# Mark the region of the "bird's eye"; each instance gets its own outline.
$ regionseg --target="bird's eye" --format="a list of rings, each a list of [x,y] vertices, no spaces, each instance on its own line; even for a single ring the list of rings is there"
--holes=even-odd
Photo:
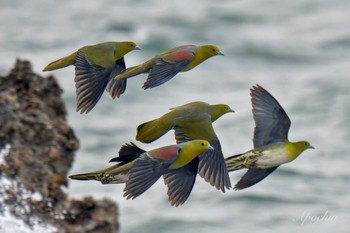
[[[227,109],[227,106],[224,106],[224,109]]]
[[[216,52],[216,49],[214,48],[211,50],[214,52]]]
[[[182,152],[181,151],[181,149],[178,149],[178,153]]]
[[[130,44],[131,47],[135,46],[133,45],[135,44]]]
[[[308,144],[309,143],[305,142],[305,146],[308,146]]]
[[[201,143],[202,146],[205,146],[204,143]]]

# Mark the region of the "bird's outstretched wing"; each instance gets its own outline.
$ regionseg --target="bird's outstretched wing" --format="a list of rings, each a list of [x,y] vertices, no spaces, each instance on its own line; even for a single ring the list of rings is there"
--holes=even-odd
[[[168,188],[168,192],[167,193],[171,204],[176,206],[181,205],[187,200],[192,190],[196,178],[198,167],[199,160],[198,156],[187,165],[183,167],[176,169],[170,171],[163,175],[164,181]]]
[[[237,183],[234,188],[234,189],[239,190],[247,188],[252,186],[259,182],[265,178],[279,167],[277,166],[275,167],[273,167],[265,169],[250,168],[241,178]]]
[[[175,52],[167,55],[167,57],[160,57],[156,58],[156,64],[152,66],[147,79],[143,86],[144,89],[153,88],[162,84],[168,81],[181,71],[192,61],[194,57],[193,53],[189,51],[181,50],[182,51]],[[177,59],[179,57],[182,59]]]
[[[231,184],[226,165],[224,157],[222,151],[220,143],[217,137],[210,140],[210,143],[214,149],[213,151],[209,150],[204,152],[199,155],[199,161],[200,159],[199,165],[198,174],[202,177],[208,182],[219,190],[225,193],[225,189],[231,189]]]
[[[137,197],[143,193],[151,187],[164,173],[166,169],[162,163],[147,156],[142,156],[136,161],[128,173],[129,177],[128,181],[126,183],[124,190],[124,196],[128,199],[132,198],[133,199]]]
[[[78,51],[76,58],[75,69],[75,79],[77,107],[77,111],[83,113],[87,113],[92,110],[99,100],[107,86],[111,73],[120,73],[124,68],[119,65],[114,66],[106,68],[94,64],[88,60],[81,51]]]
[[[262,87],[258,85],[251,87],[251,99],[253,110],[252,110],[255,123],[255,127],[253,140],[255,148],[263,146],[282,143],[288,140],[288,133],[291,123],[289,118],[284,110],[274,97]]]

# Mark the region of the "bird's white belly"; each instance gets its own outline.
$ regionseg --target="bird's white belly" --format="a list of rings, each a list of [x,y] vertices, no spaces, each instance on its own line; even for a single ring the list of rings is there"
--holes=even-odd
[[[260,156],[256,162],[256,167],[261,168],[268,168],[278,166],[282,164],[290,162],[290,160],[287,155],[286,150],[283,148],[274,148],[274,150],[266,150],[264,151],[262,156]]]

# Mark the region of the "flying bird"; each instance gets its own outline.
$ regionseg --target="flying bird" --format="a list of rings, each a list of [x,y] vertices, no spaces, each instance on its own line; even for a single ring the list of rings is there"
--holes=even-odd
[[[284,110],[274,97],[262,87],[258,85],[251,87],[251,99],[253,116],[255,121],[254,138],[253,136],[254,149],[248,151],[244,153],[226,158],[226,164],[229,172],[245,168],[249,169],[241,178],[235,186],[234,189],[239,190],[244,189],[256,184],[265,178],[274,171],[281,165],[292,161],[298,157],[301,153],[307,149],[314,149],[308,141],[289,142],[288,134],[291,124],[291,122],[288,116]]]
[[[87,113],[92,110],[99,100],[105,90],[110,93],[113,99],[120,96],[124,91],[123,89],[125,80],[115,81],[114,77],[124,71],[126,67],[125,65],[124,56],[131,51],[139,49],[135,42],[127,41],[121,42],[106,42],[82,47],[70,55],[57,60],[47,65],[42,71],[50,71],[62,68],[71,65],[75,65],[75,79],[77,107],[77,112],[83,113]]]
[[[124,196],[128,199],[134,199],[146,191],[162,176],[168,188],[168,198],[171,204],[177,206],[182,204],[186,201],[190,194],[194,185],[196,176],[196,172],[189,173],[187,169],[183,171],[182,167],[186,166],[204,151],[215,149],[205,140],[193,140],[187,142],[158,148],[147,152],[139,148],[133,144],[127,144],[122,147],[120,152],[119,157],[113,158],[110,162],[119,162],[118,164],[106,169],[94,172],[74,175],[70,176],[71,179],[84,180],[97,180],[103,183],[125,183]]]
[[[138,75],[142,73],[148,73],[148,77],[146,81],[143,86],[144,89],[153,88],[158,86],[166,82],[172,78],[180,72],[184,72],[192,69],[206,60],[211,57],[218,55],[224,55],[217,46],[213,45],[204,45],[200,46],[190,45],[184,45],[182,46],[176,47],[168,50],[148,60],[142,64],[128,68],[122,73],[116,76],[115,80],[119,81],[123,80],[124,86],[119,86],[120,90],[119,92],[122,93],[126,90],[126,79]]]
[[[225,192],[225,188],[229,189],[231,186],[230,180],[219,140],[216,135],[212,125],[212,123],[225,114],[233,111],[228,104],[217,104],[211,105],[207,103],[198,101],[199,102],[193,102],[170,109],[172,110],[159,118],[142,124],[138,126],[137,131],[136,140],[146,143],[151,143],[165,134],[174,128],[176,143],[180,143],[196,139],[201,139],[209,141],[214,148],[214,151],[206,151],[201,154],[198,159],[193,161],[186,167],[183,169],[197,170],[199,175],[216,188]]]

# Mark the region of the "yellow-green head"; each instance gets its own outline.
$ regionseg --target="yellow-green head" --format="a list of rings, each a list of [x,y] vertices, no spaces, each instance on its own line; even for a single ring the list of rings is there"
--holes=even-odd
[[[292,160],[293,160],[298,157],[301,153],[307,149],[316,149],[307,141],[298,141],[300,142],[288,143],[287,145],[287,149],[289,158]]]
[[[195,56],[191,63],[188,64],[186,68],[181,71],[186,71],[191,69],[195,67],[204,61],[211,57],[218,55],[225,55],[221,51],[218,46],[212,45],[204,45],[196,47],[195,52]]]
[[[224,55],[223,53],[218,46],[214,45],[201,45],[203,46],[198,46],[196,52],[202,54],[200,55],[207,58],[205,59],[212,57],[212,56],[221,55],[223,56]]]
[[[191,162],[196,157],[203,152],[207,150],[214,150],[214,149],[207,140],[193,140],[191,141],[179,144],[180,148],[179,154],[177,159],[172,164],[169,168],[170,169],[176,169],[184,166]]]
[[[229,105],[225,104],[217,104],[215,105],[211,105],[211,121],[213,122],[219,118],[223,115],[230,112],[234,112],[234,111]]]
[[[140,50],[140,49],[135,42],[129,41],[123,41],[121,42],[115,42],[115,45],[117,49],[115,51],[115,56],[116,60],[118,60],[124,56],[126,54],[134,50]]]

